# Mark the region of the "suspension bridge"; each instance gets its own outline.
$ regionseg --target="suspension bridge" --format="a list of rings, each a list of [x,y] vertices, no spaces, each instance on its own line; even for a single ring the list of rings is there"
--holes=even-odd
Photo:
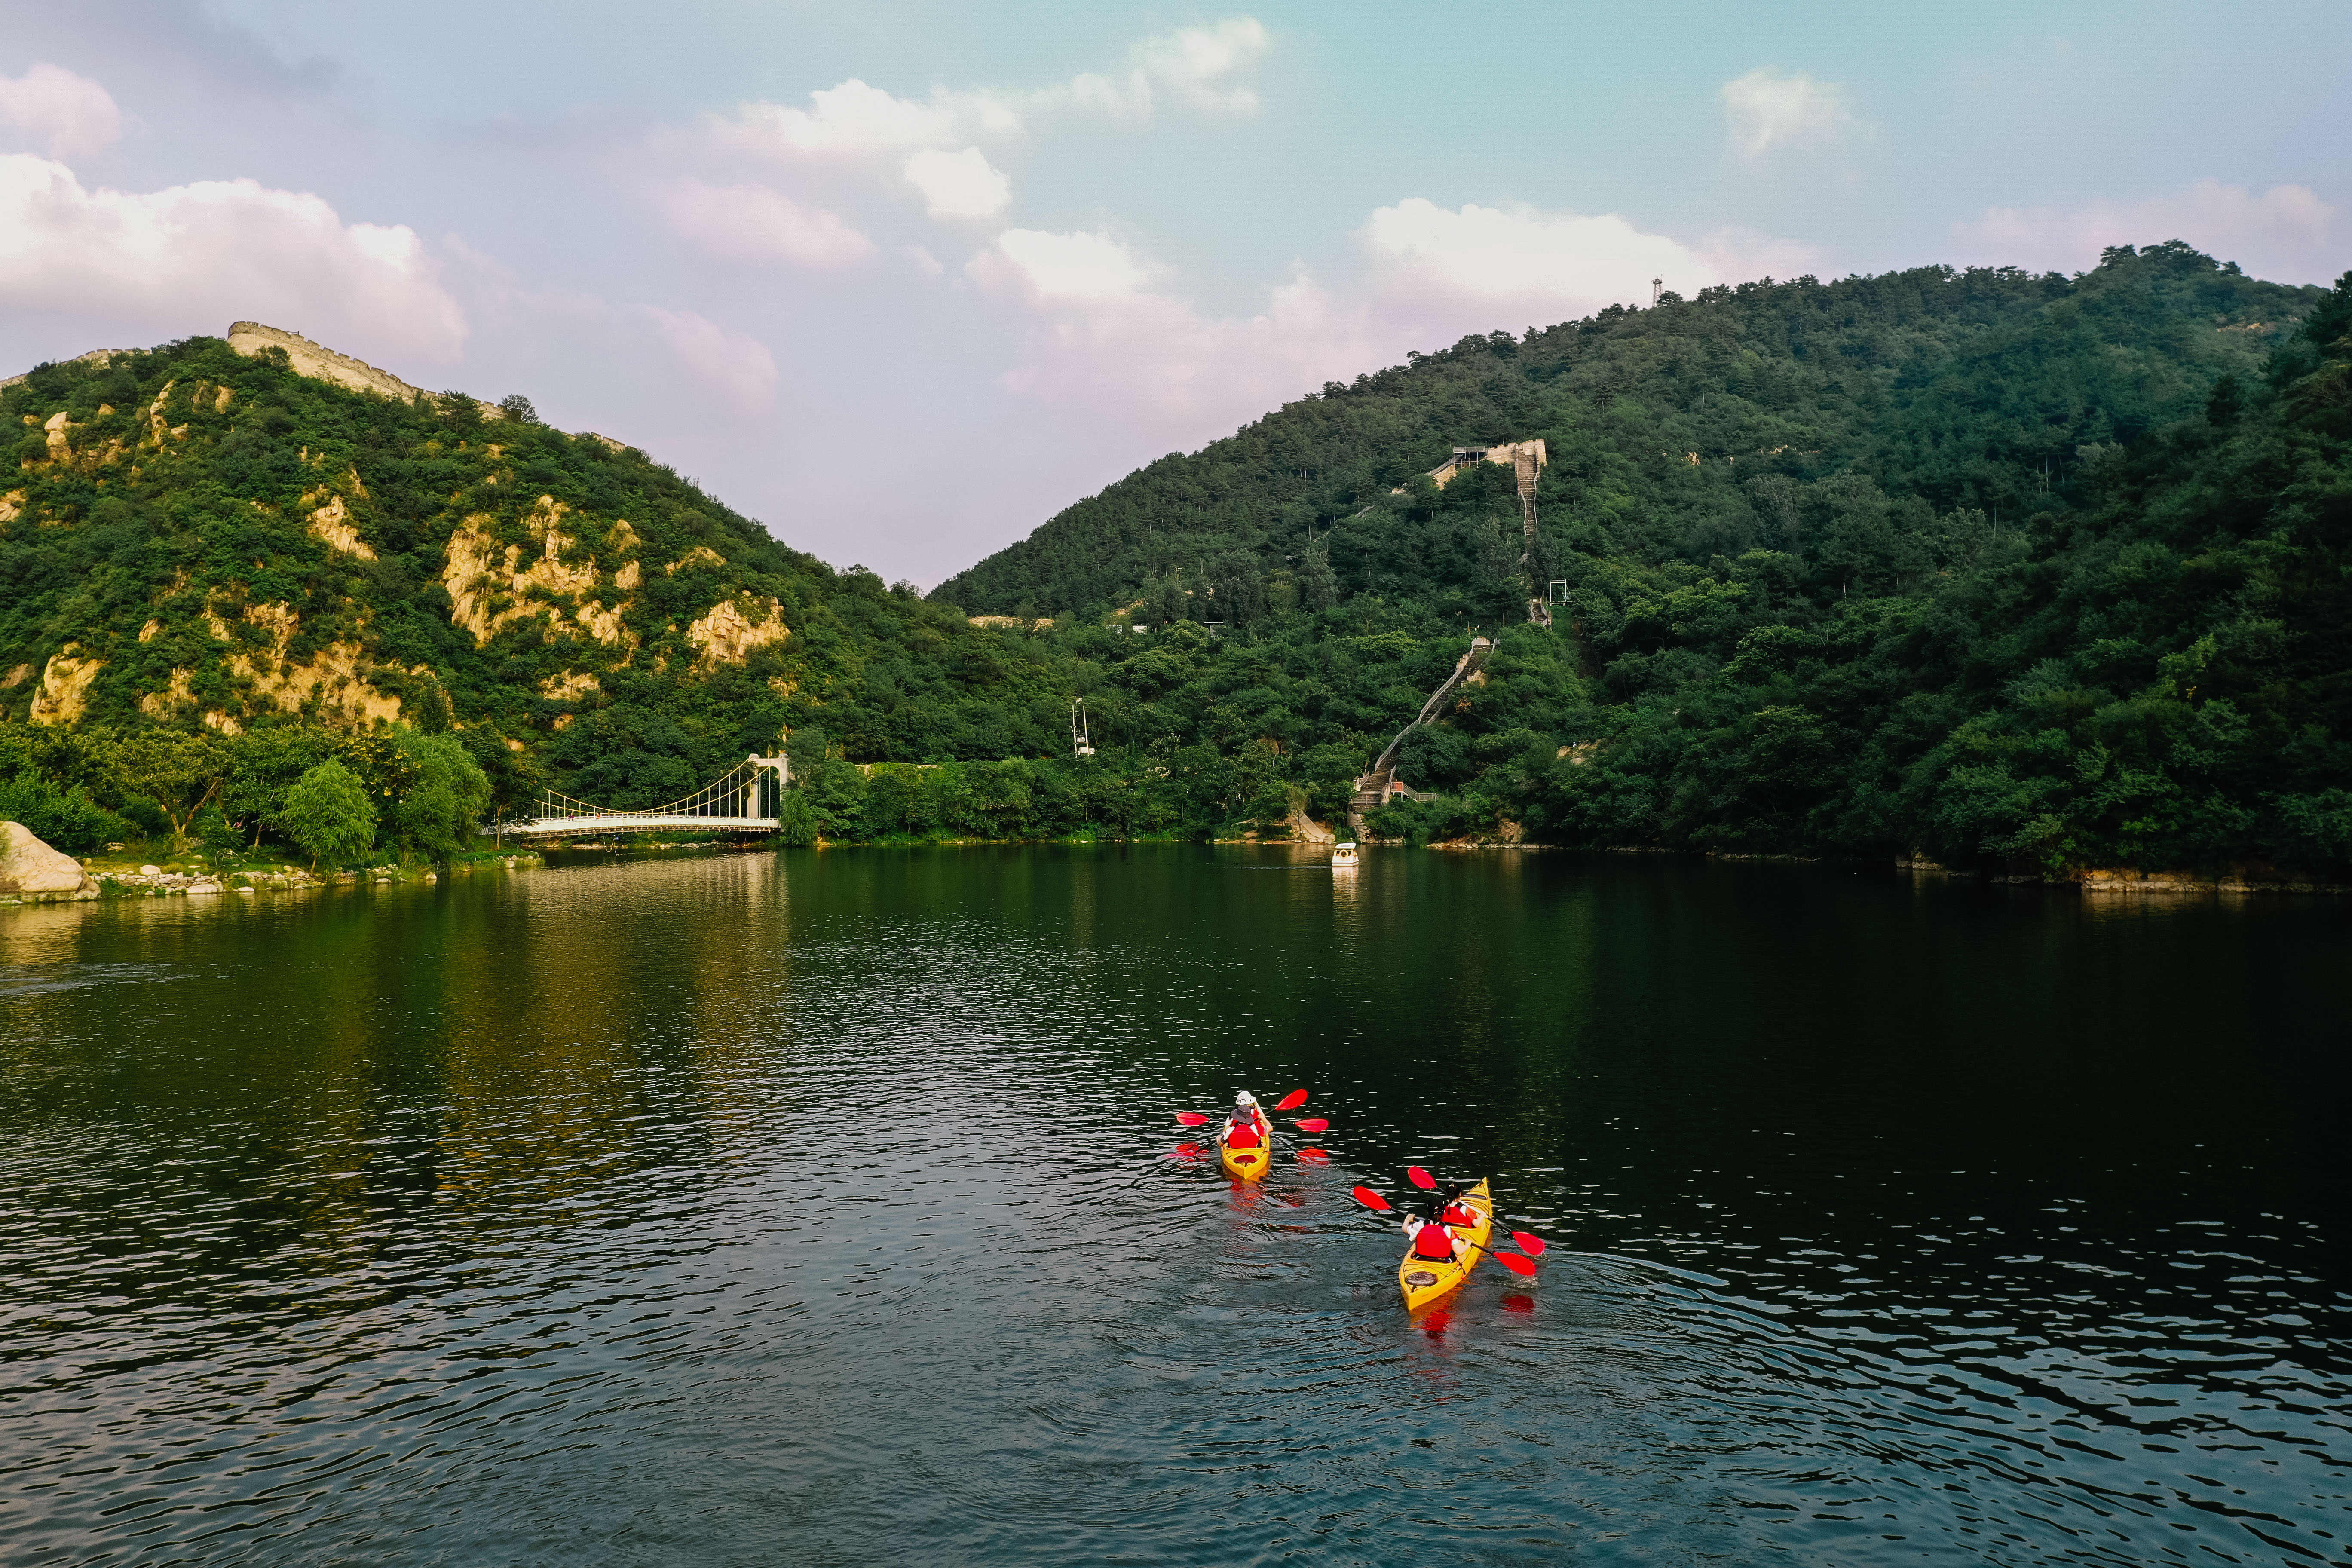
[[[656,831],[750,833],[772,832],[778,827],[782,791],[790,780],[786,758],[751,755],[717,779],[678,800],[643,809],[626,810],[599,805],[551,790],[543,791],[526,810],[483,826],[478,832],[484,837],[584,837]]]

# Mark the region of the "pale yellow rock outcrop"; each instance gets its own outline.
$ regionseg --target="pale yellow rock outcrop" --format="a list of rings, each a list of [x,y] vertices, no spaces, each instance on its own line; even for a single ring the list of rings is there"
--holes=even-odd
[[[698,545],[689,550],[665,567],[665,574],[673,575],[678,571],[703,564],[718,566],[726,564],[724,559],[708,546]]]
[[[176,668],[171,671],[167,690],[144,693],[140,700],[140,710],[153,719],[169,720],[184,708],[194,705],[195,699],[191,687],[192,671]]]
[[[227,663],[232,675],[251,682],[256,693],[285,713],[299,712],[315,700],[320,720],[359,727],[398,720],[403,704],[398,697],[374,689],[361,674],[364,651],[356,641],[340,640],[320,647],[307,664],[290,661],[286,655],[300,618],[289,604],[277,603],[248,605],[241,619],[268,636],[269,647],[231,654]],[[207,612],[216,637],[233,641],[232,630],[216,614]]]
[[[0,893],[35,901],[84,900],[99,897],[97,884],[77,861],[42,841],[19,822],[0,822]]]
[[[89,687],[104,663],[103,659],[78,658],[79,644],[70,643],[47,661],[43,672],[41,690],[33,698],[29,717],[36,723],[70,725],[81,717]]]
[[[0,524],[11,521],[20,515],[25,499],[25,491],[18,489],[0,496]]]
[[[566,671],[559,675],[547,678],[540,683],[539,689],[541,695],[551,700],[568,701],[586,693],[600,692],[600,683],[594,675],[579,671]]]
[[[783,640],[791,635],[783,621],[781,603],[772,597],[762,601],[746,593],[721,602],[688,627],[687,639],[700,650],[696,662],[698,668],[712,668],[723,664],[741,664],[752,649]]]
[[[593,558],[572,566],[561,558],[577,541],[559,527],[569,509],[547,496],[541,496],[526,523],[541,544],[540,554],[525,567],[520,545],[500,545],[489,533],[495,521],[487,514],[469,515],[452,536],[442,580],[453,601],[452,620],[473,634],[478,646],[486,645],[504,626],[532,616],[546,616],[554,631],[564,632],[575,626],[605,646],[634,645],[635,638],[621,623],[625,603],[609,608],[590,602],[579,607],[576,622],[545,598],[555,595],[589,595],[596,589],[598,574]]]
[[[363,560],[373,560],[377,558],[372,548],[359,538],[357,531],[351,521],[342,496],[330,497],[326,504],[311,512],[307,531],[333,548]]]

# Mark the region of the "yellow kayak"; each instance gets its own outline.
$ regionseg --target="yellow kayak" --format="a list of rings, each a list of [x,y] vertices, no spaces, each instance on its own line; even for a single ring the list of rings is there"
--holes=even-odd
[[[1260,1145],[1254,1149],[1234,1149],[1226,1144],[1221,1132],[1219,1142],[1221,1164],[1227,1174],[1238,1180],[1255,1181],[1263,1179],[1268,1170],[1271,1148],[1270,1140],[1262,1131]]]
[[[1462,1194],[1458,1203],[1476,1217],[1475,1225],[1448,1226],[1456,1245],[1456,1259],[1451,1263],[1440,1263],[1414,1256],[1410,1250],[1400,1264],[1399,1281],[1409,1310],[1416,1310],[1437,1300],[1464,1284],[1485,1254],[1493,1226],[1493,1205],[1488,1180],[1484,1179]]]

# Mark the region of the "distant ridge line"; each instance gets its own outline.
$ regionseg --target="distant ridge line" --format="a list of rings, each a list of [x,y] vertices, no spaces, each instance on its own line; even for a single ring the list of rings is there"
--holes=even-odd
[[[269,347],[285,351],[291,369],[304,376],[411,403],[422,396],[439,403],[443,395],[429,393],[384,370],[322,345],[304,335],[247,319],[231,322],[226,337],[231,350],[246,357],[257,357]],[[104,366],[114,357],[142,351],[127,350],[93,350],[59,363],[93,363]],[[595,432],[581,432],[587,438],[593,439],[615,453],[633,449],[627,444]],[[506,411],[496,404],[476,400],[477,409],[485,420],[506,419]],[[31,372],[0,379],[0,390],[26,382]]]

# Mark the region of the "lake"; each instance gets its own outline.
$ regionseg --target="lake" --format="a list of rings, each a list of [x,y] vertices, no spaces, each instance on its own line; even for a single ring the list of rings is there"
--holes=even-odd
[[[1568,855],[1372,850],[1354,874],[1281,848],[1141,845],[610,857],[418,886],[0,910],[0,1535],[10,1564],[1541,1562],[2147,1563],[2343,1562],[2352,1535],[2352,1272],[2345,1132],[2352,909],[2341,900],[2113,900],[1815,867]],[[1394,1282],[1402,1237],[1348,1198],[1360,1181],[1402,1197],[1405,1163],[1494,1179],[1505,1210],[1553,1243],[1532,1284],[1487,1263],[1448,1308],[1408,1318]],[[1239,1089],[1311,1091],[1328,1165],[1289,1160],[1247,1192],[1181,1152],[1176,1110],[1219,1110]]]

